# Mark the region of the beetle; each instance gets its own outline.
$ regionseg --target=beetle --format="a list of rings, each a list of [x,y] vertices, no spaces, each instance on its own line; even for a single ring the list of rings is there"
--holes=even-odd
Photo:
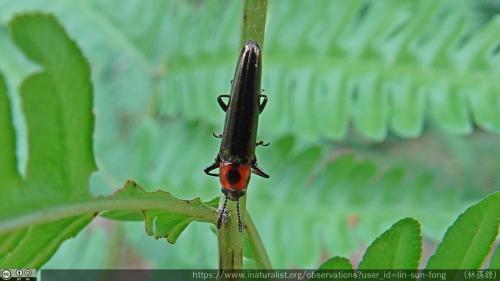
[[[258,166],[254,150],[257,145],[266,146],[270,144],[262,141],[256,142],[259,115],[265,108],[268,100],[266,95],[263,95],[260,86],[261,82],[262,60],[260,47],[256,42],[248,41],[242,49],[237,63],[231,88],[230,95],[221,95],[216,99],[219,105],[226,113],[223,134],[214,136],[222,139],[219,151],[213,163],[204,169],[205,173],[211,176],[219,177],[225,199],[217,223],[217,229],[221,228],[222,218],[225,214],[227,200],[236,201],[239,231],[242,232],[242,225],[239,204],[239,200],[245,193],[252,173],[265,178],[270,176]],[[211,172],[218,168],[219,174]],[[228,99],[226,104],[224,98]]]

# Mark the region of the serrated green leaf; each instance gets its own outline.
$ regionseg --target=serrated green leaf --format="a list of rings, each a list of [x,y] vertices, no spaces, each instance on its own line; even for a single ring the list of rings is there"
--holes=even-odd
[[[174,243],[185,228],[192,221],[197,220],[215,223],[216,213],[214,207],[216,199],[203,203],[198,198],[193,200],[180,200],[163,191],[148,193],[132,181],[128,181],[124,188],[112,195],[81,202],[44,208],[40,214],[27,214],[7,220],[0,221],[0,238],[3,238],[0,244],[0,262],[16,267],[22,265],[40,267],[48,259],[64,240],[75,235],[85,226],[89,223],[96,214],[104,210],[112,218],[117,217],[121,219],[137,219],[129,216],[135,212],[144,212],[147,233],[157,238],[166,238],[170,243]],[[48,245],[42,252],[41,247],[44,245]],[[88,215],[73,216],[88,213]]]
[[[341,269],[349,270],[353,269],[351,262],[347,258],[338,256],[336,256],[329,259],[322,264],[319,268],[319,270],[343,270]]]
[[[201,219],[200,215],[204,212],[205,221],[215,221],[215,214],[212,208],[217,206],[218,197],[204,203],[198,198],[191,200],[181,200],[174,197],[169,193],[161,191],[147,193],[133,181],[127,181],[124,188],[115,193],[110,199],[119,201],[122,200],[150,200],[161,201],[166,204],[177,206],[177,210],[195,210],[192,215],[180,211],[176,212],[174,207],[174,211],[156,210],[154,207],[142,209],[143,218],[145,222],[146,233],[156,239],[164,238],[170,243],[174,244],[179,236],[191,222]],[[134,221],[138,219],[138,211],[106,211],[103,216],[111,219],[126,220],[130,220]]]
[[[160,212],[150,211],[146,211],[145,215],[146,233],[156,239],[161,238],[165,238],[169,243],[174,244],[179,236],[183,231],[194,219],[186,216],[175,214],[163,214]]]
[[[40,224],[62,219],[84,213],[96,213],[108,211],[109,217],[115,218],[113,211],[121,215],[123,211],[131,212],[128,214],[125,212],[123,219],[136,219],[129,214],[135,211],[145,212],[150,211],[162,211],[165,213],[172,213],[183,214],[194,219],[207,222],[215,223],[216,219],[216,210],[207,204],[213,205],[214,199],[202,204],[199,198],[191,200],[183,200],[173,197],[170,193],[158,190],[154,192],[147,192],[139,186],[134,181],[127,181],[124,188],[118,190],[115,194],[79,202],[71,202],[43,208],[43,212],[33,213],[28,213],[12,217],[7,220],[0,221],[0,234],[10,231],[21,229],[34,224]]]
[[[26,178],[21,181],[14,182],[17,172],[15,156],[14,133],[4,84],[0,83],[0,104],[1,108],[0,125],[7,136],[0,145],[6,150],[4,156],[6,167],[1,169],[0,188],[8,203],[1,206],[0,225],[5,226],[20,217],[36,217],[47,207],[53,208],[89,198],[88,187],[88,178],[95,169],[92,147],[93,117],[91,112],[92,104],[92,94],[89,67],[75,43],[71,41],[54,17],[48,15],[32,14],[18,16],[10,22],[10,31],[15,44],[31,59],[39,64],[44,69],[24,80],[20,89],[28,131],[29,158]],[[0,264],[10,267],[38,268],[48,260],[65,240],[75,235],[92,220],[95,214],[82,211],[73,215],[45,221],[45,224],[27,223],[12,228],[0,227],[1,236],[5,239],[0,247]]]
[[[489,251],[497,236],[500,224],[500,191],[490,195],[468,209],[458,217],[454,223],[448,229],[442,241],[439,245],[434,255],[431,256],[426,266],[427,269],[479,269],[482,263]]]
[[[359,269],[417,269],[421,255],[422,247],[422,240],[420,234],[420,224],[415,220],[411,218],[405,218],[394,224],[390,229],[385,232],[370,245],[366,251],[359,265]]]
[[[24,81],[21,87],[21,93],[23,100],[23,108],[28,126],[28,149],[30,154],[27,170],[27,182],[36,185],[46,185],[56,194],[72,198],[76,196],[88,196],[88,180],[90,173],[96,169],[92,147],[92,138],[94,122],[92,112],[92,86],[90,80],[90,67],[74,42],[70,40],[63,29],[52,16],[40,15],[29,15],[15,18],[10,24],[12,37],[17,46],[33,61],[40,64],[44,68],[43,72],[35,74]]]

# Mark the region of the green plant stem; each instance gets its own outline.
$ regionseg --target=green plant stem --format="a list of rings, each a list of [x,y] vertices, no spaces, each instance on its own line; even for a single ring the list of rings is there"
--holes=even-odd
[[[227,207],[227,211],[229,215],[226,222],[218,231],[219,265],[219,270],[231,270],[243,268],[243,235],[239,232],[236,211],[236,203],[228,200]],[[242,46],[249,40],[256,42],[263,48],[265,24],[266,22],[267,0],[245,0],[244,7],[241,31],[240,46]],[[250,218],[250,224],[244,222],[249,217],[246,213],[246,196],[240,197],[240,210],[242,222],[247,230],[251,229],[253,239],[252,243],[256,243],[255,245],[258,250],[262,265],[270,268],[270,263],[259,236],[253,223]],[[224,198],[222,196],[219,205],[223,204]]]
[[[12,217],[0,222],[0,233],[2,233],[27,227],[32,225],[46,223],[69,217],[81,215],[87,213],[97,213],[106,210],[135,210],[139,211],[152,209],[184,214],[189,216],[194,217],[198,220],[212,223],[216,223],[215,209],[207,206],[194,206],[187,204],[182,199],[174,202],[164,200],[161,198],[157,199],[149,198],[116,198],[112,196],[96,199],[88,201],[57,206],[52,207],[25,214]]]
[[[241,47],[248,41],[251,40],[259,43],[261,49],[263,49],[264,39],[264,34],[266,21],[267,7],[267,0],[246,0],[244,4],[243,18],[242,22],[240,43]]]
[[[272,269],[272,265],[266,250],[264,246],[260,236],[248,212],[245,212],[245,228],[247,232],[249,239],[250,243],[253,244],[253,248],[255,249],[255,258],[258,264],[264,269]]]
[[[236,202],[228,200],[226,207],[229,215],[225,224],[224,222],[218,232],[219,263],[219,270],[226,270],[243,269],[243,235],[239,232],[238,225],[238,221],[236,209]],[[240,197],[240,210],[244,215],[246,207],[246,196]],[[221,205],[224,199],[221,196]],[[244,217],[241,218],[243,221]]]

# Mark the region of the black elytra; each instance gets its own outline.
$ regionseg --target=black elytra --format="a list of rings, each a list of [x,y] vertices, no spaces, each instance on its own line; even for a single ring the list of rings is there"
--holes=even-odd
[[[270,143],[256,142],[259,116],[267,104],[267,96],[262,94],[261,87],[262,61],[261,49],[256,42],[250,41],[245,44],[240,53],[231,85],[230,95],[220,95],[217,99],[218,104],[226,113],[224,128],[222,135],[213,135],[222,139],[219,151],[214,162],[203,170],[206,174],[219,177],[222,187],[222,191],[225,195],[225,200],[221,210],[217,225],[220,229],[226,205],[227,199],[236,201],[239,231],[241,232],[243,227],[241,221],[239,210],[239,198],[244,195],[250,178],[250,172],[265,178],[270,177],[257,164],[254,148],[258,145],[266,146]],[[219,167],[219,174],[211,173]]]

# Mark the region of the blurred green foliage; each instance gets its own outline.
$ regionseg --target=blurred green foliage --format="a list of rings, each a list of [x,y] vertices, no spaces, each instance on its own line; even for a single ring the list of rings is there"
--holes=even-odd
[[[471,202],[500,187],[498,136],[493,134],[500,131],[499,77],[500,71],[498,1],[321,1],[269,1],[268,24],[265,43],[263,87],[271,101],[261,118],[260,138],[272,142],[270,147],[258,149],[259,162],[271,175],[271,180],[253,179],[249,190],[248,206],[276,268],[315,267],[332,255],[348,256],[356,263],[369,243],[396,220],[410,215],[420,221],[425,242],[431,245],[438,241],[457,214]],[[54,13],[90,61],[95,100],[94,108],[96,123],[94,149],[99,170],[91,179],[92,194],[108,194],[120,187],[129,178],[150,189],[164,189],[181,198],[200,197],[207,200],[219,194],[218,181],[202,174],[202,168],[215,158],[219,142],[211,136],[211,131],[221,131],[224,116],[215,102],[216,95],[228,91],[236,57],[242,6],[239,1],[110,1],[27,0],[0,2],[0,70],[5,76],[14,108],[16,132],[21,136],[18,144],[19,170],[25,171],[27,147],[23,117],[20,113],[18,91],[21,80],[37,68],[25,59],[8,38],[6,24],[16,12],[41,11]],[[215,236],[210,234],[209,224],[191,224],[173,245],[146,236],[143,223],[117,223],[98,219],[76,238],[66,242],[46,267],[65,268],[106,267],[213,268],[217,265]]]

